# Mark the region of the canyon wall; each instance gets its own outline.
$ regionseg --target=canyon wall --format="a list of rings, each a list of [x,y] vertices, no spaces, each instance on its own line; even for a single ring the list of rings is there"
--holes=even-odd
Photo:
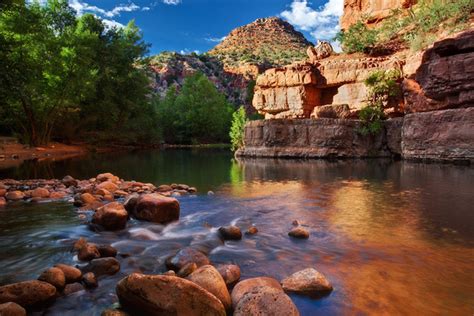
[[[396,54],[384,57],[361,57],[357,55],[341,55],[315,60],[311,55],[308,61],[268,70],[258,77],[253,104],[258,112],[265,115],[266,120],[248,123],[245,132],[245,146],[237,155],[275,157],[384,157],[394,155],[409,159],[419,159],[453,161],[459,160],[473,162],[474,156],[474,30],[469,30],[439,41],[423,52]],[[387,120],[382,133],[377,136],[363,136],[357,133],[358,112],[366,102],[366,88],[363,82],[373,70],[387,70],[396,68],[401,71],[403,99],[399,103],[387,105],[384,110],[389,118],[401,117]]]

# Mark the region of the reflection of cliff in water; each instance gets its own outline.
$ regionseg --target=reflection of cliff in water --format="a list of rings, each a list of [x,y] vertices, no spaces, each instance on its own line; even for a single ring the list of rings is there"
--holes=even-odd
[[[427,164],[404,162],[393,162],[389,160],[338,160],[334,161],[322,160],[244,159],[238,161],[248,187],[261,182],[266,184],[273,183],[297,181],[306,198],[315,199],[324,195],[330,197],[325,206],[347,214],[359,213],[363,210],[368,212],[361,223],[373,224],[370,229],[375,229],[380,220],[389,221],[384,224],[410,223],[419,229],[421,233],[428,233],[432,238],[447,237],[460,241],[464,237],[474,237],[474,230],[470,224],[474,222],[474,213],[470,211],[474,203],[474,191],[470,180],[474,178],[474,168],[469,167],[438,164]],[[246,191],[255,191],[254,187]]]

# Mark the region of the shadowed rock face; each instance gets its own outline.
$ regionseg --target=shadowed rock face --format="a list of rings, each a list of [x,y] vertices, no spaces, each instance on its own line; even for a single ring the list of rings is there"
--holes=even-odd
[[[473,68],[474,62],[474,31],[467,31],[454,38],[445,39],[436,43],[422,54],[420,64],[415,73],[404,81],[404,89],[406,100],[406,112],[410,113],[417,112],[423,112],[443,109],[461,107],[469,107],[474,105],[474,72]]]

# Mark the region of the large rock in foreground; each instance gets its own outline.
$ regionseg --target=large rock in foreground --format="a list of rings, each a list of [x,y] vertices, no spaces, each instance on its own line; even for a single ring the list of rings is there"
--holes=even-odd
[[[122,307],[127,310],[148,315],[187,315],[192,316],[217,315],[226,316],[224,305],[215,296],[194,283],[190,281],[176,277],[160,275],[146,275],[134,273],[121,280],[116,287],[116,291]]]
[[[246,293],[238,303],[235,309],[234,316],[262,315],[283,316],[299,316],[298,310],[290,298],[283,292],[275,288],[264,286],[257,287]]]
[[[180,207],[179,202],[175,198],[165,197],[159,194],[144,194],[139,197],[136,203],[135,207],[132,213],[137,219],[142,220],[163,224],[178,220],[180,213]]]
[[[208,291],[214,295],[223,303],[224,306],[228,311],[231,307],[231,298],[229,293],[225,282],[221,275],[212,265],[206,265],[201,267],[189,275],[187,279],[195,283]]]
[[[444,160],[456,161],[457,160],[474,161],[474,108],[466,108],[410,114],[405,117],[402,130],[402,154],[403,158],[408,159]]]
[[[38,306],[49,303],[55,298],[56,294],[56,290],[55,286],[45,282],[34,280],[30,281],[26,281],[3,286],[0,287],[0,303],[13,302],[18,304],[25,308]]]
[[[294,292],[309,295],[314,295],[325,294],[331,292],[333,288],[329,281],[326,278],[326,277],[316,270],[312,268],[308,268],[297,272],[282,281],[282,286],[285,291]]]
[[[236,285],[232,291],[231,295],[232,303],[235,308],[244,295],[250,292],[255,288],[262,287],[267,287],[272,288],[278,291],[283,292],[283,290],[279,282],[273,278],[267,277],[255,277],[257,278],[252,278],[241,281]]]
[[[7,302],[9,303],[0,304],[0,315],[3,316],[26,316],[27,314],[25,309],[19,305],[15,303],[11,302]]]

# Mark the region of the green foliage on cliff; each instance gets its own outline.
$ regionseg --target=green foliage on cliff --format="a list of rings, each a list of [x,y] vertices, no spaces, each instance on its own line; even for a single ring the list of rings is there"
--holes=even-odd
[[[425,48],[436,40],[436,32],[441,30],[445,32],[454,32],[467,28],[469,19],[474,9],[474,1],[470,0],[422,0],[409,9],[405,10],[396,9],[392,11],[391,15],[387,18],[375,28],[366,26],[366,21],[371,18],[366,16],[354,24],[347,30],[341,31],[337,34],[336,38],[341,44],[345,52],[350,53],[360,52],[369,54],[376,53],[390,52],[401,47],[409,47],[415,51]]]
[[[229,135],[231,140],[231,150],[235,152],[240,148],[244,146],[244,131],[245,125],[248,121],[245,110],[242,106],[233,113],[232,119],[232,123]]]
[[[358,130],[362,135],[376,135],[383,129],[383,118],[385,120],[384,107],[391,103],[396,102],[401,95],[400,81],[401,75],[401,71],[394,69],[385,71],[383,70],[374,71],[368,76],[364,82],[368,89],[367,96],[367,105],[360,110],[359,114],[359,118],[362,122]]]
[[[341,43],[343,48],[345,52],[350,53],[360,52],[363,53],[370,53],[377,43],[378,30],[373,29],[369,29],[364,22],[359,21],[353,25],[346,31],[341,31],[337,34],[335,39]]]
[[[66,141],[72,139],[103,140],[112,139],[122,142],[149,142],[155,133],[154,111],[147,99],[149,88],[148,78],[144,69],[143,58],[149,48],[142,40],[142,34],[133,22],[120,29],[116,28],[108,29],[101,21],[89,13],[78,18],[66,0],[49,0],[43,4],[36,2],[26,4],[21,1],[12,1],[0,10],[0,124],[3,130],[8,129],[22,138],[24,142],[35,146],[47,144],[51,138]]]
[[[163,139],[166,143],[173,144],[202,144],[209,143],[228,142],[228,135],[232,114],[232,107],[226,100],[225,96],[219,92],[211,81],[202,73],[198,72],[192,76],[186,78],[181,90],[178,92],[175,86],[169,88],[166,95],[163,99],[156,99],[155,103],[158,113],[158,117],[157,121],[159,125]]]

